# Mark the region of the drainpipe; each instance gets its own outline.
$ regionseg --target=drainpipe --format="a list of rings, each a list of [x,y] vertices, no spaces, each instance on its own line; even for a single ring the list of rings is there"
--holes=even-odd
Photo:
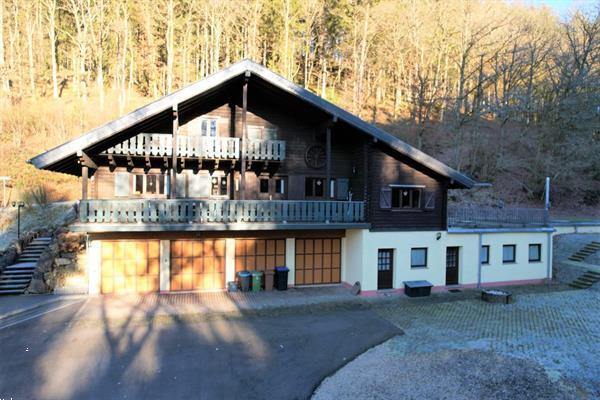
[[[547,281],[547,285],[550,285],[551,283],[552,260],[552,236],[553,232],[548,232],[547,249],[547,275],[546,279]]]
[[[478,251],[478,273],[477,288],[480,289],[481,287],[482,264],[481,260],[482,256],[482,232],[478,233],[478,246],[479,244]]]

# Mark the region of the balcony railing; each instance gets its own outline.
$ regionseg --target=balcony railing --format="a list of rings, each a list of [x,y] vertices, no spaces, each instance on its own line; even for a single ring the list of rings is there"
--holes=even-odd
[[[157,223],[162,224],[185,223],[252,223],[256,222],[269,223],[360,223],[365,221],[363,202],[353,201],[348,202],[336,201],[295,201],[225,200],[151,199],[137,199],[133,200],[84,200],[80,201],[79,218],[81,223]]]
[[[281,161],[285,159],[286,142],[282,140],[248,140],[246,147],[246,156],[248,160],[268,160]]]
[[[177,155],[181,157],[200,157],[204,159],[235,159],[239,158],[240,150],[240,138],[220,137],[186,136],[178,136]],[[127,140],[108,149],[105,153],[110,154],[140,156],[171,156],[172,152],[172,135],[164,134],[153,134],[143,133],[135,136]]]
[[[540,208],[507,208],[485,207],[480,206],[472,207],[464,207],[448,206],[448,225],[455,227],[481,227],[516,226],[543,226],[548,224],[549,215],[547,210]]]
[[[199,157],[205,159],[240,159],[240,138],[229,137],[183,136],[178,136],[177,155],[181,157]],[[172,135],[162,134],[142,133],[131,138],[110,148],[105,152],[109,154],[139,156],[172,156]],[[286,142],[281,140],[259,140],[255,139],[248,141],[246,148],[246,156],[248,160],[256,160],[281,161],[285,159],[285,152]]]

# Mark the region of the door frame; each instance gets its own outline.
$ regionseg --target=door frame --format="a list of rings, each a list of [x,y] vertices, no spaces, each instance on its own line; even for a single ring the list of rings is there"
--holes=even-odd
[[[394,285],[394,253],[395,253],[393,248],[384,248],[382,249],[378,249],[377,257],[377,290],[393,289]],[[390,272],[389,285],[382,286],[383,282],[381,282],[380,278],[380,274],[381,270],[379,269],[381,258],[381,253],[387,253],[389,258],[389,270]]]
[[[446,272],[445,282],[446,286],[455,285],[461,284],[460,283],[460,246],[447,246],[446,249],[446,263],[445,274]],[[451,248],[452,249],[456,252],[456,282],[450,283],[448,281],[448,252]]]

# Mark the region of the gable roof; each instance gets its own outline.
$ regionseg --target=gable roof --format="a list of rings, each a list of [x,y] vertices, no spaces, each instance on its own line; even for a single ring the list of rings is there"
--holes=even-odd
[[[124,131],[133,129],[141,123],[166,112],[170,113],[173,106],[177,105],[197,96],[212,92],[231,81],[246,74],[255,75],[277,88],[288,93],[386,144],[396,151],[444,177],[454,182],[451,186],[470,188],[474,186],[476,182],[472,179],[408,144],[400,139],[367,122],[307,90],[291,82],[261,65],[246,59],[232,65],[195,83],[176,91],[106,124],[91,130],[81,136],[36,156],[28,161],[37,168],[63,172],[67,172],[66,164],[76,163],[78,151],[94,147]]]

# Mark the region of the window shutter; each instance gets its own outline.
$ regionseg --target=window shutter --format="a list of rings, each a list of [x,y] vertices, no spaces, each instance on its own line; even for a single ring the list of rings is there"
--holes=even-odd
[[[427,209],[434,209],[435,207],[435,191],[431,190],[425,190],[424,193],[424,208]]]
[[[390,209],[391,207],[391,188],[387,187],[383,187],[385,188],[381,188],[380,195],[380,208],[385,209]]]
[[[211,192],[211,183],[210,176],[202,175],[188,175],[188,191],[189,197],[209,197]]]
[[[186,180],[187,174],[176,174],[175,196],[177,198],[185,198],[186,196]]]
[[[337,201],[338,200],[348,200],[349,196],[349,179],[345,178],[338,178],[335,180],[336,188],[335,193]]]
[[[131,185],[130,174],[127,172],[118,172],[114,174],[114,193],[115,197],[122,197],[130,195]]]

